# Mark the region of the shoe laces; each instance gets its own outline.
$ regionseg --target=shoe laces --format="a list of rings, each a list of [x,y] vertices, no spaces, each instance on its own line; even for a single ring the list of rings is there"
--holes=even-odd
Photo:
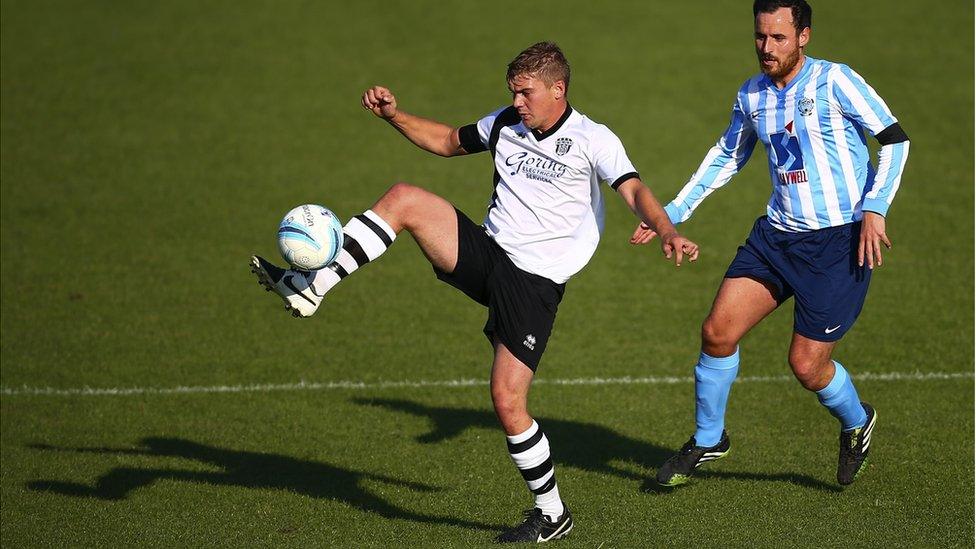
[[[678,453],[673,455],[665,461],[665,464],[673,464],[678,463],[682,457],[692,454],[691,453],[695,447],[695,441],[693,437],[689,441],[682,446]]]
[[[858,441],[861,429],[857,429],[847,432],[842,431],[840,438],[840,445],[846,458],[850,461],[856,458],[858,446]]]
[[[537,527],[538,523],[545,519],[540,508],[534,508],[526,510],[522,511],[523,521],[517,526],[513,528],[513,532],[518,532],[528,530],[533,530]]]
[[[535,522],[538,519],[544,519],[544,517],[541,508],[535,508],[531,509],[523,510],[522,514],[524,518],[522,524],[527,524]]]

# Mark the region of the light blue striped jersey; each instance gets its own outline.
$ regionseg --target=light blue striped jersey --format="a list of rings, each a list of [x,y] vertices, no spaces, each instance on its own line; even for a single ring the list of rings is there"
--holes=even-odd
[[[665,209],[673,223],[684,222],[707,196],[727,183],[747,162],[758,139],[766,146],[772,191],[766,210],[770,223],[779,230],[801,232],[841,225],[860,220],[864,210],[885,215],[898,188],[908,153],[909,141],[882,146],[876,171],[871,163],[863,129],[875,135],[897,122],[885,103],[863,78],[846,65],[805,57],[800,73],[781,91],[766,75],[760,74],[746,81],[737,94],[729,127],[676,198]]]

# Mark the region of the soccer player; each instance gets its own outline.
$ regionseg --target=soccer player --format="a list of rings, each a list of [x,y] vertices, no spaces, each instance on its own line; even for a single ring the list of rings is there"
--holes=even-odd
[[[658,469],[657,482],[668,487],[685,483],[700,464],[727,456],[731,445],[724,427],[725,406],[740,363],[738,343],[749,330],[788,299],[794,297],[794,330],[788,356],[791,369],[803,387],[816,393],[821,404],[840,421],[840,444],[837,479],[842,486],[852,483],[866,461],[877,416],[873,407],[861,401],[846,368],[831,358],[835,345],[852,326],[862,308],[873,268],[882,264],[881,246],[892,246],[885,230],[885,216],[899,186],[909,147],[908,137],[877,93],[850,67],[805,56],[804,51],[810,39],[812,10],[805,0],[756,0],[753,7],[756,51],[762,72],[743,83],[733,104],[730,125],[677,197],[665,208],[673,224],[684,222],[709,194],[729,182],[748,160],[758,139],[766,148],[772,191],[765,216],[759,218],[728,269],[701,332],[701,355],[695,368],[696,430],[690,440]],[[863,130],[867,130],[881,144],[877,170],[871,163]],[[632,243],[647,243],[655,234],[646,224],[640,224],[632,237]]]
[[[546,347],[567,280],[582,269],[594,253],[603,226],[604,210],[600,182],[610,184],[642,222],[661,233],[663,254],[679,266],[685,255],[693,262],[698,256],[698,245],[679,235],[650,190],[644,185],[619,140],[609,129],[572,108],[567,100],[571,68],[557,45],[543,41],[521,52],[508,66],[507,80],[513,103],[487,115],[477,122],[457,128],[405,113],[387,87],[371,86],[362,96],[362,106],[387,122],[421,149],[445,157],[489,151],[492,162],[494,191],[483,224],[478,225],[444,199],[421,188],[404,183],[394,184],[370,209],[347,222],[343,249],[334,264],[315,272],[283,270],[256,256],[251,266],[262,284],[283,298],[287,309],[302,317],[314,314],[327,292],[348,275],[380,256],[404,229],[410,233],[432,265],[437,277],[489,309],[484,332],[494,349],[490,386],[495,412],[507,436],[508,451],[535,498],[535,506],[518,525],[496,538],[503,542],[541,542],[563,537],[573,526],[573,518],[559,495],[547,436],[526,410],[529,386]]]

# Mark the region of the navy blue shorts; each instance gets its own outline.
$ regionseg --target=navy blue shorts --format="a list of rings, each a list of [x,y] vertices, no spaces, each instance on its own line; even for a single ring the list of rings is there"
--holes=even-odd
[[[813,231],[798,233],[784,232],[773,227],[765,216],[757,220],[745,244],[741,246],[725,274],[726,278],[750,277],[771,283],[778,289],[777,300],[781,303],[795,296],[794,315],[794,331],[810,339],[827,342],[837,341],[852,327],[863,306],[872,272],[867,266],[859,267],[856,258],[861,226],[859,222]]]

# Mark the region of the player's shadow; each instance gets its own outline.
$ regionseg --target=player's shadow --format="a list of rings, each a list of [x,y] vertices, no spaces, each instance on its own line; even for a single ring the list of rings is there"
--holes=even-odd
[[[617,433],[600,425],[538,416],[537,421],[549,439],[553,449],[553,459],[560,466],[569,466],[583,470],[617,476],[629,480],[645,480],[648,469],[655,468],[674,451]],[[499,430],[498,420],[492,411],[428,406],[410,401],[394,399],[355,399],[356,404],[380,407],[429,419],[432,423],[432,430],[415,438],[420,443],[437,443],[457,437],[469,428],[486,428]],[[505,451],[504,437],[499,433],[499,451]]]
[[[795,473],[786,473],[770,474],[716,471],[700,471],[695,472],[695,479],[705,480],[710,478],[749,481],[767,481],[787,483],[828,492],[842,492],[843,488],[837,485],[833,485],[806,475]],[[674,488],[661,486],[653,477],[645,480],[640,490],[648,493],[659,494],[670,494],[687,486],[681,486]]]
[[[505,525],[495,525],[417,513],[397,506],[371,493],[362,485],[364,481],[377,481],[422,492],[434,492],[440,488],[372,473],[345,469],[322,462],[303,460],[284,455],[225,449],[178,438],[149,437],[141,440],[142,448],[71,448],[37,444],[29,446],[37,450],[89,453],[111,455],[124,455],[178,458],[196,461],[219,469],[219,471],[203,471],[174,468],[117,467],[97,479],[93,485],[47,480],[36,480],[27,483],[28,489],[79,497],[92,497],[107,500],[124,500],[135,490],[162,480],[177,480],[211,485],[280,490],[326,500],[340,501],[356,509],[390,519],[402,519],[423,523],[440,524],[480,530],[501,530]]]
[[[650,493],[666,494],[674,490],[660,487],[653,477],[661,463],[673,454],[675,449],[665,448],[623,435],[600,425],[542,417],[536,418],[553,446],[553,458],[557,465],[572,467],[586,471],[617,476],[629,480],[643,481],[641,490]],[[471,428],[499,429],[497,419],[492,411],[428,406],[415,402],[396,399],[361,399],[353,399],[356,404],[380,407],[428,419],[432,424],[431,430],[415,438],[420,443],[436,443],[454,438]],[[794,473],[784,473],[771,475],[714,471],[701,471],[695,476],[703,479],[708,477],[740,480],[786,482],[820,490],[839,491],[837,487],[805,475]]]

